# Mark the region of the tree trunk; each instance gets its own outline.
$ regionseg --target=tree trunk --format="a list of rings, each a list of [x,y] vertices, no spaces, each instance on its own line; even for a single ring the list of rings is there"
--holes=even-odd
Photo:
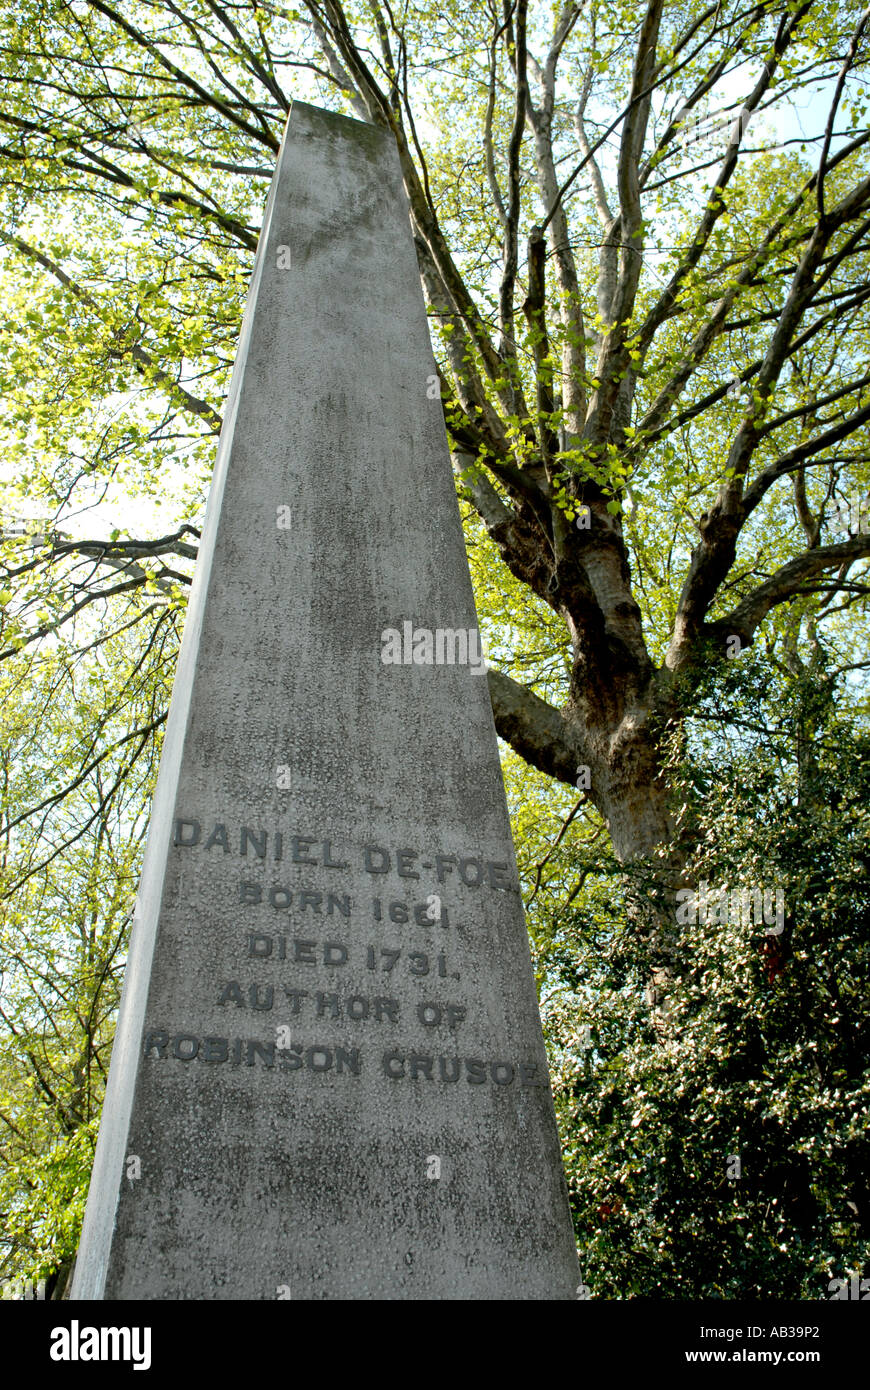
[[[497,730],[527,761],[585,790],[606,823],[615,855],[629,872],[627,915],[648,953],[647,997],[654,1027],[663,1039],[667,1036],[668,995],[679,968],[677,954],[676,891],[685,885],[686,846],[681,845],[669,800],[670,790],[661,768],[660,741],[676,717],[668,674],[655,673],[639,696],[631,673],[607,686],[606,699],[593,707],[586,682],[584,701],[571,700],[560,713],[499,673],[489,672]]]

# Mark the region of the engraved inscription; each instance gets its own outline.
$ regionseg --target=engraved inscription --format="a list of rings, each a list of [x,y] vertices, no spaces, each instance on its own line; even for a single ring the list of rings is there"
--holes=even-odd
[[[152,1030],[145,1034],[144,1053],[145,1060],[165,1060],[170,1057],[184,1062],[227,1063],[232,1067],[263,1067],[284,1072],[307,1071],[318,1073],[334,1072],[359,1077],[364,1064],[361,1049],[334,1044],[315,1044],[292,1043],[288,1049],[279,1049],[274,1041],[220,1037],[199,1037],[188,1034],[171,1035],[167,1030]],[[471,1085],[513,1086],[528,1087],[543,1084],[537,1064],[437,1055],[392,1049],[383,1053],[380,1062],[382,1074],[392,1080],[433,1081],[450,1084],[461,1080]]]
[[[469,1001],[439,995],[439,981],[461,980],[440,943],[463,940],[463,925],[451,926],[450,910],[442,895],[471,890],[517,892],[508,864],[476,854],[443,853],[369,843],[341,850],[331,836],[184,817],[175,820],[173,842],[179,852],[196,851],[204,868],[230,856],[246,861],[232,896],[247,925],[265,926],[263,911],[284,912],[296,931],[246,930],[239,935],[239,954],[268,973],[277,963],[293,971],[289,976],[250,980],[232,963],[215,981],[214,1003],[223,1018],[270,1013],[294,1022],[275,1025],[272,1040],[222,1036],[185,1031],[156,1028],[145,1033],[144,1055],[147,1060],[300,1074],[382,1078],[385,1083],[429,1083],[518,1090],[546,1084],[541,1064],[500,1057],[468,1057],[441,1050],[449,1037],[460,1037],[469,1022]],[[380,894],[371,898],[368,930],[363,926],[353,896],[333,880],[318,882],[323,871],[350,870],[351,866],[377,881],[415,881],[410,899]],[[351,1041],[296,1039],[296,1031],[331,1023],[351,1030],[363,1043],[371,1029],[403,1027],[417,1042],[390,1040],[386,1051],[349,1045]],[[383,929],[401,928],[399,944],[369,939]],[[266,864],[281,864],[280,877],[262,879]],[[358,988],[367,971],[373,989]],[[357,987],[329,987],[343,978]],[[412,939],[419,930],[425,934],[425,947]],[[316,924],[332,920],[322,936]],[[376,980],[390,976],[380,992]],[[424,1038],[441,1040],[427,1049]],[[451,931],[449,937],[439,937],[438,928]]]

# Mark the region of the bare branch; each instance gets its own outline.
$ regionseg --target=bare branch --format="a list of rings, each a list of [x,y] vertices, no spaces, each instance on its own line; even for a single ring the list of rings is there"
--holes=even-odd
[[[857,559],[870,557],[870,535],[860,535],[839,544],[810,549],[778,569],[772,577],[757,588],[728,614],[716,622],[715,628],[721,631],[727,630],[750,640],[760,624],[772,608],[791,599],[806,586],[807,582],[829,570],[848,566]]]
[[[818,168],[817,203],[819,217],[823,222],[826,216],[824,191],[828,157],[838,108],[847,75],[854,64],[861,38],[870,18],[870,8],[861,16],[854,32],[847,55],[841,67],[830,109]]]
[[[575,731],[560,712],[503,673],[489,669],[487,675],[497,732],[526,762],[551,776],[572,786],[576,785],[577,767],[583,760]]]

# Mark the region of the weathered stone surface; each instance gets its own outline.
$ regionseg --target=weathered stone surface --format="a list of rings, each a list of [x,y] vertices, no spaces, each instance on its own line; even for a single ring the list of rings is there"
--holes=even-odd
[[[573,1298],[578,1274],[487,684],[480,663],[449,664],[436,630],[476,631],[476,618],[396,150],[378,129],[295,104],[268,204],[219,451],[161,765],[107,1099],[73,1297],[127,1299]],[[395,629],[398,664],[386,664],[385,630]]]

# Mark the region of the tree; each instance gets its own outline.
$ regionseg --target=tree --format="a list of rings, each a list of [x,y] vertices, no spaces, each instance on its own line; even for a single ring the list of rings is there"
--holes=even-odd
[[[867,529],[845,532],[831,506],[865,484],[868,373],[863,369],[869,189],[857,74],[866,49],[868,17],[811,3],[648,7],[644,14],[567,3],[552,23],[524,3],[475,10],[308,4],[301,13],[272,5],[82,3],[24,6],[8,23],[5,111],[6,244],[40,286],[24,339],[30,360],[72,345],[79,391],[87,378],[105,401],[139,377],[156,418],[149,427],[133,407],[109,425],[83,397],[61,407],[68,443],[89,423],[81,465],[39,482],[56,503],[102,471],[153,473],[182,449],[191,422],[214,429],[256,228],[248,220],[252,181],[268,176],[298,73],[313,81],[319,95],[391,130],[400,152],[426,294],[443,346],[443,397],[463,490],[526,599],[550,609],[569,668],[550,700],[500,670],[490,680],[498,732],[529,764],[570,785],[588,767],[590,800],[606,820],[618,856],[630,859],[674,838],[656,740],[675,712],[675,688],[749,645],[770,613],[805,592],[860,591]],[[827,79],[826,115],[800,152],[746,152],[755,119]],[[178,529],[155,546],[109,536],[94,544],[95,580],[118,579],[119,564],[193,552]],[[17,390],[19,439],[58,424],[53,362]],[[697,120],[702,104],[727,88],[719,150],[708,158]],[[425,145],[414,111],[454,127]],[[77,226],[61,233],[48,219],[74,207]],[[58,543],[42,553],[48,569],[64,555]]]
[[[582,906],[565,907],[557,894],[537,921],[545,1024],[555,1059],[554,1081],[585,1281],[593,1297],[832,1299],[853,1274],[864,1275],[870,1253],[870,1198],[866,1125],[868,913],[867,733],[838,712],[830,663],[820,650],[802,671],[779,673],[773,683],[755,653],[723,683],[709,680],[687,722],[688,747],[672,749],[671,777],[680,784],[698,822],[692,873],[707,883],[718,909],[719,890],[761,883],[782,892],[786,911],[777,926],[715,911],[685,922],[680,936],[682,967],[671,994],[671,1033],[663,1046],[642,1000],[645,959],[621,912],[625,874],[610,856],[585,857],[590,886]],[[724,725],[729,736],[709,738],[709,728]]]
[[[107,1074],[141,848],[147,824],[146,808],[156,772],[155,707],[167,694],[153,669],[144,679],[127,634],[105,634],[98,661],[74,663],[62,648],[50,654],[26,653],[4,664],[2,683],[3,724],[0,763],[3,786],[2,859],[0,866],[0,1129],[0,1201],[3,1235],[0,1245],[0,1277],[5,1285],[24,1278],[61,1293],[77,1245]],[[109,748],[94,748],[104,738]]]

